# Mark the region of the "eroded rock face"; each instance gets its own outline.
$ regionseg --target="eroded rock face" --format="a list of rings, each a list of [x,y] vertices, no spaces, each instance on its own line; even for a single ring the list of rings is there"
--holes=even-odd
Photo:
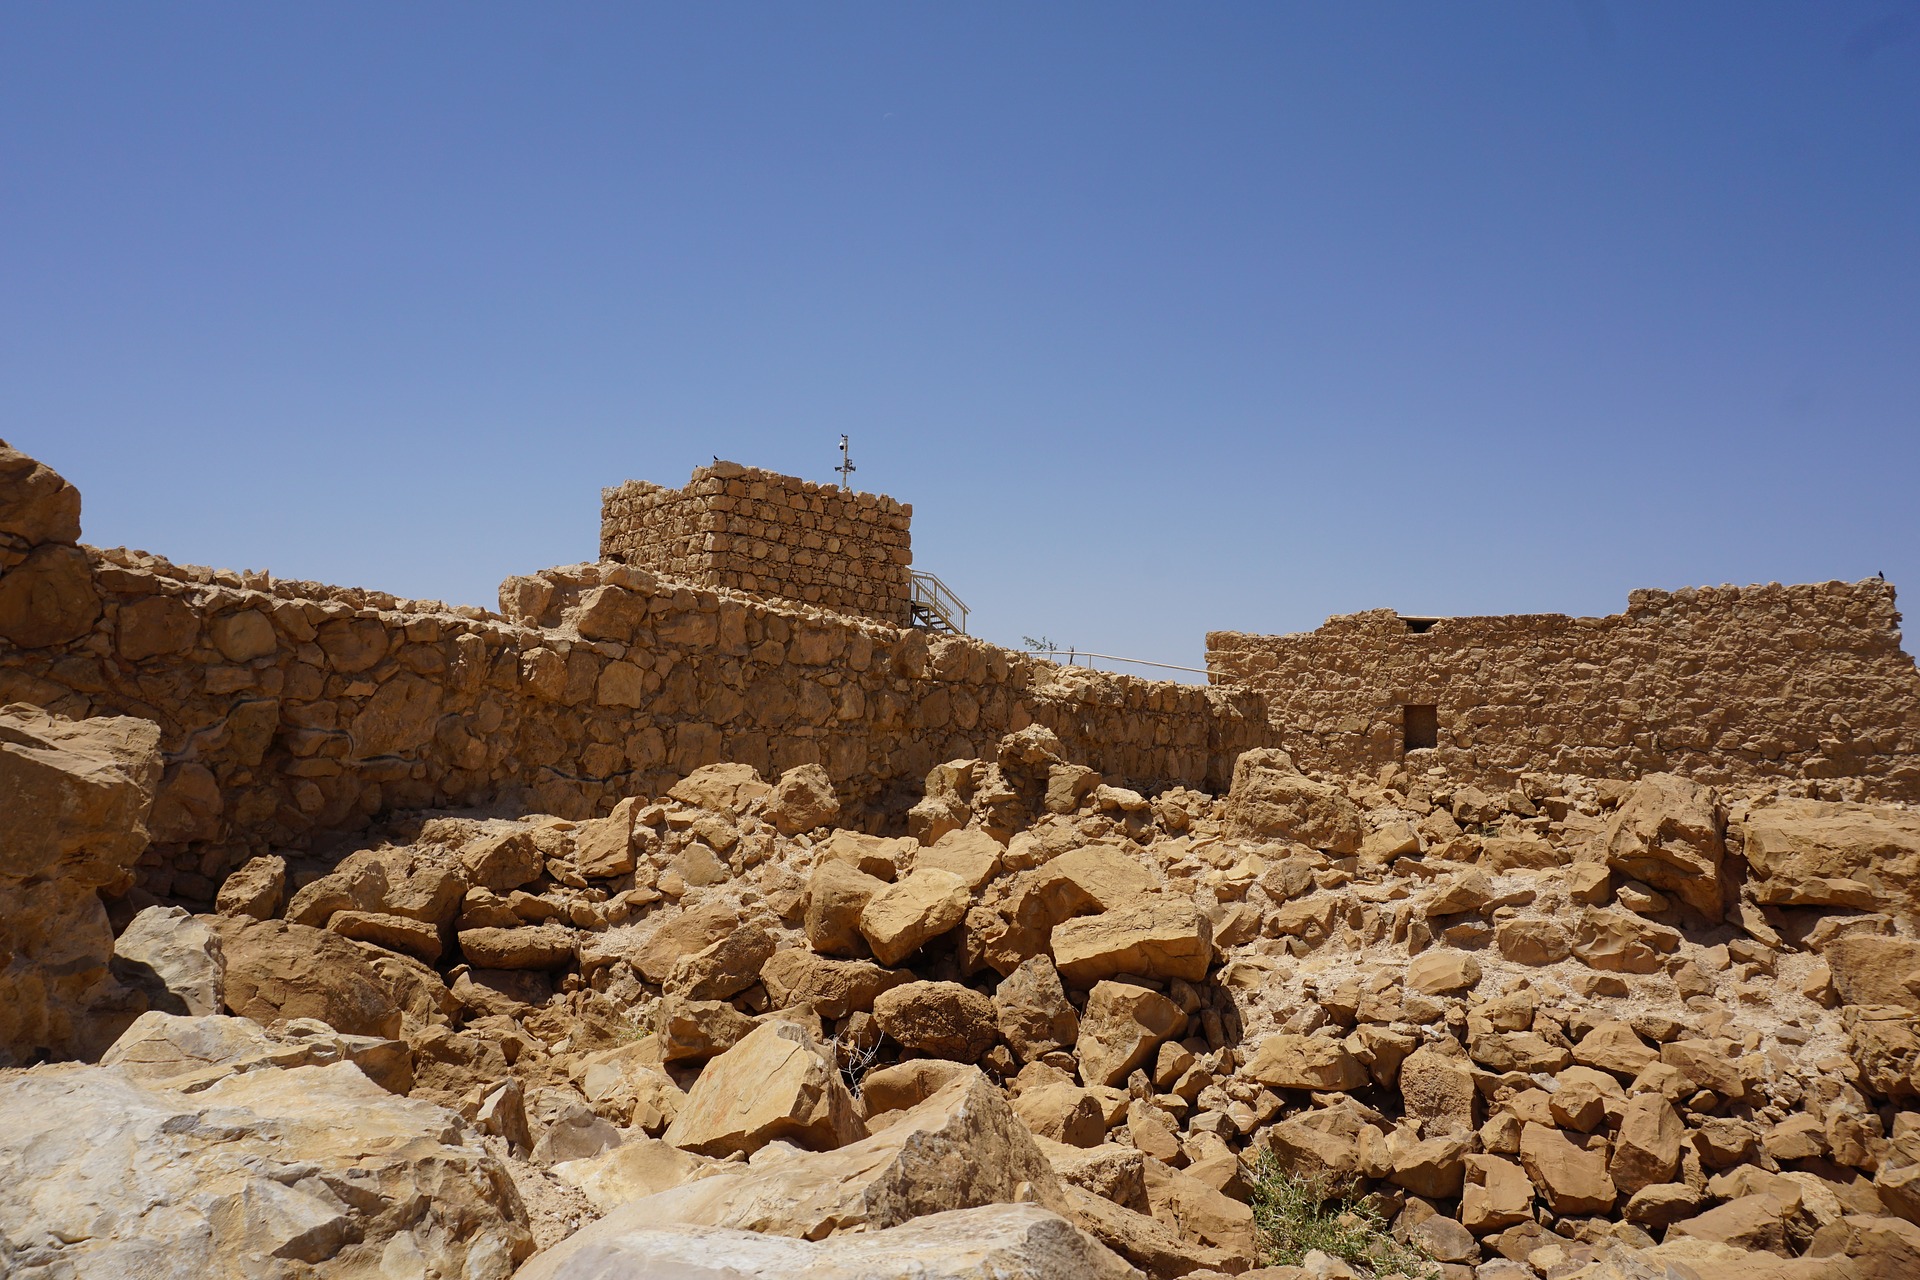
[[[1340,855],[1358,854],[1368,831],[1357,807],[1336,787],[1315,781],[1298,772],[1288,754],[1274,747],[1243,752],[1235,764],[1225,823],[1232,834],[1258,838],[1267,837],[1291,840]]]
[[[1896,912],[1911,923],[1920,923],[1920,814],[1904,809],[1792,800],[1756,808],[1746,817],[1744,852],[1757,884],[1759,900],[1768,904],[1804,906],[1864,906]]]
[[[995,1205],[931,1215],[888,1230],[837,1236],[815,1242],[738,1230],[636,1224],[619,1235],[597,1239],[590,1247],[570,1251],[564,1246],[532,1260],[519,1280],[611,1280],[615,1277],[667,1276],[704,1280],[858,1280],[911,1275],[917,1280],[971,1280],[990,1275],[996,1280],[1137,1280],[1141,1273],[1058,1214],[1033,1205]]]
[[[1605,846],[1609,866],[1629,877],[1677,894],[1683,902],[1710,919],[1718,919],[1724,906],[1720,872],[1725,853],[1725,813],[1714,789],[1671,774],[1653,773],[1639,779],[1606,827]]]
[[[0,901],[7,905],[0,913],[0,1064],[97,1054],[120,1028],[100,1021],[140,1009],[137,999],[130,1003],[108,976],[114,940],[99,894],[124,891],[131,883],[133,866],[148,843],[146,821],[161,772],[158,726],[128,717],[71,721],[25,705],[0,708]]]
[[[248,1072],[190,1094],[142,1084],[118,1068],[73,1066],[0,1076],[0,1268],[18,1276],[138,1276],[164,1280],[235,1280],[429,1273],[485,1280],[505,1280],[533,1247],[526,1216],[506,1172],[448,1111],[390,1095],[348,1062],[331,1065]]]

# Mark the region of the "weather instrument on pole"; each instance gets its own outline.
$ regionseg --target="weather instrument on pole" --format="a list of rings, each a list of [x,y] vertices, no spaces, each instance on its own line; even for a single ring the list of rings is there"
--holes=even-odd
[[[841,456],[841,462],[837,470],[841,477],[841,488],[850,491],[849,475],[857,469],[850,459],[849,452],[849,437],[845,434],[841,434],[839,448]]]

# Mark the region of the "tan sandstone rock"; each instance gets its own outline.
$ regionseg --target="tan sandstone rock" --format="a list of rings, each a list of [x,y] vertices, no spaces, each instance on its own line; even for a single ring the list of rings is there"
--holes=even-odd
[[[740,1042],[708,1063],[664,1136],[671,1144],[703,1155],[724,1156],[734,1152],[751,1153],[773,1140],[784,1140],[813,1149],[832,1149],[866,1136],[857,1106],[833,1065],[805,1028],[792,1022],[767,1021]]]

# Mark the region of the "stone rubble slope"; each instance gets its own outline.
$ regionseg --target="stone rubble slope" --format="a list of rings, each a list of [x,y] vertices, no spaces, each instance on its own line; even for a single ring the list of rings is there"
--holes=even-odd
[[[1626,782],[1528,775],[1499,793],[1399,767],[1347,782],[1307,776],[1274,749],[1243,753],[1226,797],[1173,788],[1151,796],[1107,784],[1038,726],[1007,736],[992,758],[937,765],[897,836],[843,829],[825,771],[807,765],[769,781],[742,764],[697,769],[661,797],[631,797],[597,820],[401,814],[344,854],[263,856],[230,874],[189,952],[211,956],[227,1011],[263,1027],[261,1042],[218,1029],[165,1032],[148,1013],[113,1056],[218,1089],[317,1070],[359,1072],[482,1131],[536,1212],[530,1276],[685,1276],[735,1250],[737,1274],[876,1275],[965,1215],[977,1215],[979,1259],[921,1258],[956,1275],[1238,1275],[1260,1264],[1249,1185],[1263,1164],[1349,1186],[1452,1280],[1606,1280],[1620,1276],[1894,1276],[1920,1250],[1920,920],[1911,897],[1920,815],[1903,807],[1817,802],[1763,789],[1722,792],[1667,774]],[[207,991],[206,967],[180,962],[164,990]],[[1260,1280],[1344,1274],[1323,1256]]]

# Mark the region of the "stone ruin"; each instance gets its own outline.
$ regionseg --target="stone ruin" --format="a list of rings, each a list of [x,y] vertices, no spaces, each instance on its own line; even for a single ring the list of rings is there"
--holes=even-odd
[[[1621,619],[1336,619],[1309,637],[1210,636],[1211,688],[1067,671],[990,645],[800,603],[772,578],[697,581],[684,561],[609,558],[507,579],[497,613],[82,546],[79,495],[51,470],[0,445],[0,898],[0,1276],[322,1280],[366,1275],[565,1280],[917,1277],[921,1280],[1902,1280],[1920,1273],[1920,816],[1911,805],[1914,704],[1890,589],[1876,583],[1638,595]]]

